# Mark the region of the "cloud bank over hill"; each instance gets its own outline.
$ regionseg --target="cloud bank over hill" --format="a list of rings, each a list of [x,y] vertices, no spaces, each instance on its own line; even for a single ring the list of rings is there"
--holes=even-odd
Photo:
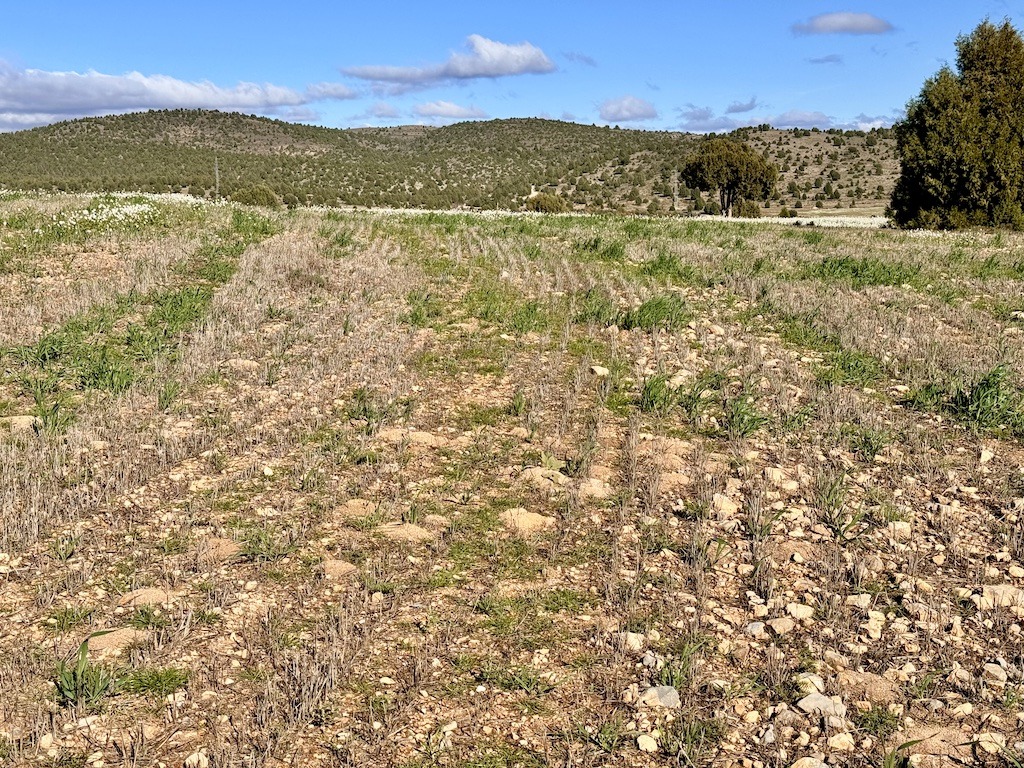
[[[658,118],[658,113],[654,105],[644,99],[629,95],[620,98],[610,99],[601,104],[599,111],[600,116],[603,121],[611,123],[643,121]]]
[[[458,120],[479,119],[487,117],[486,113],[474,107],[466,107],[447,101],[440,100],[424,104],[417,105],[413,111],[416,116],[428,118],[440,118],[450,120]]]
[[[317,111],[306,108],[310,103],[352,99],[357,93],[344,84],[324,82],[314,84],[301,91],[269,83],[242,82],[228,88],[208,81],[191,82],[164,75],[147,75],[137,72],[112,75],[91,70],[82,73],[33,69],[19,69],[0,61],[0,129],[15,130],[85,116],[153,109],[194,108],[245,111],[282,116],[293,120],[316,119]]]

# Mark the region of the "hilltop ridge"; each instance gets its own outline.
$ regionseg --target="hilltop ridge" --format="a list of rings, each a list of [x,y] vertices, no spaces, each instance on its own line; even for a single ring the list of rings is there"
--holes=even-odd
[[[220,173],[219,193],[227,197],[246,187],[265,184],[287,203],[404,207],[518,209],[532,192],[547,191],[565,196],[577,210],[661,213],[702,206],[678,180],[678,169],[696,135],[580,124],[537,118],[520,118],[458,123],[443,127],[412,126],[345,129],[317,127],[236,113],[200,110],[165,110],[80,119],[0,136],[0,183],[11,188],[74,191],[185,191],[207,197],[216,191],[215,163]],[[829,208],[857,206],[864,213],[878,213],[886,204],[899,170],[890,131],[782,130],[761,126],[735,131],[781,169],[779,190],[764,213],[777,214],[782,207]]]

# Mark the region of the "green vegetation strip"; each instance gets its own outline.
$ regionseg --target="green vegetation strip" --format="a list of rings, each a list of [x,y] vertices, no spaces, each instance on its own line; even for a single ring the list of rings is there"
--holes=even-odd
[[[152,373],[155,359],[175,356],[182,337],[205,316],[216,289],[228,281],[237,269],[237,259],[247,247],[275,233],[271,220],[252,212],[234,211],[230,226],[220,231],[175,268],[183,283],[143,294],[131,291],[75,316],[31,344],[0,350],[0,356],[11,368],[6,380],[35,402],[34,412],[46,431],[61,432],[73,421],[76,406],[82,401],[72,395],[96,391],[120,394]]]

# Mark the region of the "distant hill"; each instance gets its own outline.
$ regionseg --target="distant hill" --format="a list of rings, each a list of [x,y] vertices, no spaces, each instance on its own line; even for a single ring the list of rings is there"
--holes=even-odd
[[[220,173],[220,194],[228,197],[254,185],[265,185],[288,203],[403,207],[520,209],[533,191],[555,192],[568,198],[577,209],[634,212],[684,210],[695,203],[688,190],[679,186],[677,170],[697,135],[621,129],[530,118],[461,123],[441,128],[414,126],[344,130],[306,126],[242,114],[197,110],[171,110],[82,119],[0,136],[0,187],[81,191],[182,191],[205,196],[215,193],[215,161]],[[898,171],[890,132],[784,131],[761,127],[736,131],[782,170],[778,197],[764,213],[777,213],[781,207],[851,207],[875,212],[886,204]]]

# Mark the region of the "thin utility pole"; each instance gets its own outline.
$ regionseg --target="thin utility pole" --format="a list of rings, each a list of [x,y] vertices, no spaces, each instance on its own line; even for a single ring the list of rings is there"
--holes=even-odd
[[[219,199],[219,160],[215,154],[215,199]]]

